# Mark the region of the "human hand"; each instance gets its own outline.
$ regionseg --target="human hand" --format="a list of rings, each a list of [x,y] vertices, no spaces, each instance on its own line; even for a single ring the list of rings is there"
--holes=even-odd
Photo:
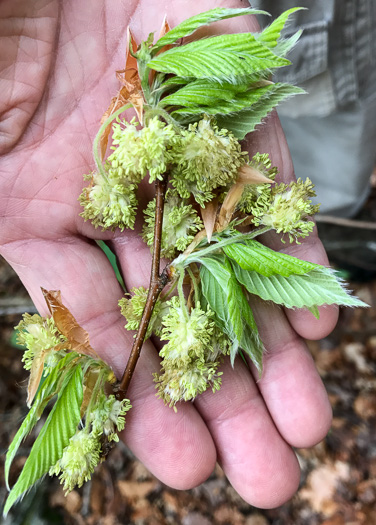
[[[122,294],[109,262],[93,241],[98,238],[108,241],[119,259],[127,288],[149,284],[150,252],[139,236],[139,231],[120,233],[99,232],[79,217],[81,209],[77,200],[83,185],[82,174],[92,171],[91,145],[100,118],[117,89],[114,71],[124,66],[126,28],[129,24],[138,43],[159,26],[165,13],[172,27],[194,13],[216,7],[217,3],[207,0],[198,7],[186,0],[177,0],[166,7],[163,2],[140,1],[108,3],[98,1],[90,3],[90,12],[82,5],[40,1],[38,13],[30,2],[6,0],[1,6],[2,24],[12,36],[3,36],[8,63],[2,72],[5,100],[0,127],[2,162],[0,177],[1,220],[0,231],[1,253],[16,270],[41,313],[47,314],[40,288],[61,289],[64,302],[90,335],[92,345],[120,376],[123,371],[133,338],[123,330],[124,321],[116,305]],[[280,505],[296,491],[299,480],[299,468],[292,446],[311,446],[323,438],[330,425],[330,408],[323,386],[301,337],[319,338],[331,331],[336,319],[336,309],[326,307],[319,322],[309,312],[295,311],[288,313],[259,301],[255,314],[266,349],[263,378],[259,381],[238,359],[233,370],[227,363],[221,390],[214,395],[208,390],[192,404],[180,404],[177,415],[155,397],[152,373],[159,370],[159,358],[150,340],[145,345],[128,393],[134,409],[128,415],[124,439],[132,450],[159,479],[173,487],[187,489],[200,483],[211,473],[217,458],[230,481],[242,497],[255,506],[271,507]],[[250,152],[265,151],[266,145],[285,182],[294,176],[291,162],[277,117],[273,115],[249,141]],[[324,264],[328,261],[316,236],[312,235],[299,246],[283,247],[295,256]],[[247,16],[216,26],[217,30],[248,31],[256,27]],[[242,7],[242,2],[221,2],[226,7]],[[265,240],[276,247],[277,239],[270,238]]]

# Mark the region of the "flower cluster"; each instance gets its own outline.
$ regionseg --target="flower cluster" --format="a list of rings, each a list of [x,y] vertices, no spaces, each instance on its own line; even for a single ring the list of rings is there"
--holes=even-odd
[[[192,241],[196,232],[203,228],[203,224],[196,211],[192,205],[188,204],[182,199],[173,190],[167,190],[163,218],[161,252],[161,257],[173,258],[177,251],[183,252]],[[152,199],[144,211],[145,219],[142,236],[144,240],[149,246],[153,246],[154,235],[156,200]]]
[[[210,118],[206,117],[200,121],[189,125],[188,129],[182,131],[182,136],[175,149],[174,162],[174,167],[172,171],[172,184],[182,198],[188,198],[192,195],[197,203],[203,206],[214,197],[214,190],[220,187],[224,187],[234,182],[239,168],[246,162],[246,153],[241,151],[241,147],[237,139],[227,129],[219,129]]]
[[[315,223],[308,218],[319,211],[319,205],[312,205],[310,198],[315,196],[312,182],[307,178],[305,182],[300,179],[287,185],[283,183],[277,184],[271,189],[269,203],[257,201],[256,205],[251,209],[254,216],[253,223],[257,226],[261,224],[272,227],[277,233],[288,234],[290,242],[294,241],[298,242],[298,238],[303,238],[309,235],[312,231]]]
[[[119,302],[121,313],[126,319],[128,323],[124,326],[128,330],[137,330],[140,322],[147,298],[148,290],[141,286],[138,288],[135,287],[131,289],[131,294],[126,294]],[[162,325],[161,324],[163,316],[167,314],[169,307],[166,302],[165,302],[158,298],[154,307],[151,319],[149,323],[148,329],[146,334],[146,338],[150,337],[152,332],[159,336],[161,332]]]
[[[83,483],[89,480],[95,468],[99,463],[101,456],[101,445],[99,439],[94,435],[84,429],[79,431],[70,439],[69,443],[65,448],[62,456],[55,465],[50,468],[49,475],[58,475],[61,482],[66,493],[72,491],[76,486],[81,487]]]
[[[171,160],[171,149],[176,141],[176,133],[173,127],[164,123],[156,117],[149,120],[146,126],[140,130],[134,119],[129,123],[125,121],[120,121],[113,126],[113,151],[99,171],[85,177],[89,181],[89,185],[84,188],[79,200],[84,209],[81,215],[85,220],[91,220],[95,227],[100,227],[104,229],[129,228],[133,229],[135,220],[138,203],[136,193],[138,185],[148,172],[150,183],[165,172],[168,164]]]
[[[182,304],[180,298],[174,297],[169,302],[169,312],[162,320],[163,327],[161,338],[168,342],[159,353],[162,358],[161,368],[161,374],[155,374],[154,377],[157,384],[158,396],[162,398],[167,405],[174,406],[179,401],[186,401],[191,400],[211,386],[213,392],[220,388],[221,380],[221,372],[217,371],[220,361],[220,356],[227,353],[229,348],[229,341],[217,328],[214,321],[214,314],[208,306],[206,311],[202,310],[199,303],[188,312],[186,304]]]
[[[46,368],[53,367],[61,357],[62,350],[57,352],[55,348],[66,340],[59,332],[56,327],[54,319],[42,317],[37,314],[32,315],[25,313],[21,321],[15,328],[17,331],[17,343],[26,348],[23,355],[24,368],[29,371],[32,367],[33,361],[39,357],[43,351],[44,355],[44,363]]]
[[[248,214],[253,214],[253,209],[258,206],[262,205],[267,206],[270,201],[271,189],[270,184],[247,184],[244,188],[242,196],[237,207],[241,212]],[[248,163],[250,166],[269,179],[274,181],[278,170],[276,167],[272,167],[272,163],[268,154],[256,153]]]
[[[136,196],[137,184],[122,182],[104,176],[97,172],[85,177],[90,181],[88,186],[84,188],[79,200],[84,209],[81,215],[85,220],[90,220],[95,227],[100,227],[103,229],[114,229],[118,226],[122,231],[126,228],[133,228],[135,220],[138,202]]]
[[[121,401],[116,400],[114,395],[107,396],[102,393],[96,403],[95,409],[90,413],[87,419],[87,423],[91,423],[93,436],[94,435],[98,437],[104,435],[107,437],[108,441],[119,441],[118,433],[125,428],[125,414],[130,410],[131,406],[129,400],[125,399]]]
[[[174,129],[171,125],[167,125],[157,118],[156,116],[147,122],[146,126],[139,130],[137,128],[137,123],[133,120],[129,123],[125,121],[118,123],[113,126],[112,146],[113,152],[107,159],[110,164],[109,173],[110,177],[131,182],[139,183],[146,175],[149,171],[149,182],[153,182],[157,178],[161,178],[162,174],[166,171],[168,164],[173,161],[173,153],[172,149],[178,138]]]
[[[187,240],[201,225],[200,220],[190,204],[185,202],[178,204],[178,196],[184,199],[194,198],[197,203],[203,206],[214,197],[214,191],[220,187],[226,187],[235,181],[239,167],[246,162],[246,153],[241,151],[241,146],[235,137],[227,130],[218,128],[210,118],[206,117],[185,129],[166,124],[156,117],[148,120],[144,128],[140,129],[134,119],[130,122],[120,121],[113,126],[113,151],[99,171],[86,176],[90,184],[84,189],[79,199],[84,210],[80,215],[86,220],[91,220],[94,226],[105,229],[124,228],[134,228],[136,213],[138,204],[136,194],[138,184],[149,173],[149,183],[161,177],[167,170],[171,170],[171,183],[176,189],[176,193],[170,192],[170,212],[169,222],[174,228],[164,243],[165,256],[173,256],[174,249],[172,245],[179,251],[183,251],[189,242]],[[148,220],[145,229],[144,236],[149,244],[152,237],[152,220]],[[152,202],[146,210],[146,216],[150,218],[156,205]]]

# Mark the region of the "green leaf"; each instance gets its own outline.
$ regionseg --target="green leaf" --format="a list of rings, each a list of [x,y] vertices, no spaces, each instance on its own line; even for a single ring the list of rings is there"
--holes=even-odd
[[[286,56],[289,51],[294,47],[300,38],[303,32],[303,30],[298,30],[297,32],[290,37],[285,39],[280,39],[277,45],[274,49],[275,54],[279,56]]]
[[[310,306],[312,307],[307,307],[308,310],[313,314],[316,319],[318,319],[320,318],[320,314],[317,306]]]
[[[228,288],[228,283],[232,276],[232,270],[224,266],[224,260],[225,260],[223,256],[213,256],[209,257],[204,257],[197,260],[206,267],[218,283],[222,289],[226,292]]]
[[[282,29],[286,26],[287,21],[291,14],[295,13],[295,12],[305,8],[300,7],[295,7],[284,12],[268,26],[260,33],[256,36],[257,40],[261,42],[269,48],[272,49],[276,47],[280,38]]]
[[[250,307],[241,287],[237,281],[230,265],[224,257],[215,256],[217,257],[206,257],[200,260],[202,265],[200,269],[201,285],[203,294],[207,301],[219,320],[218,325],[229,337],[234,342],[230,354],[232,366],[239,347],[239,346],[250,356],[260,373],[262,369],[262,360],[263,346],[259,337],[257,327]]]
[[[205,299],[216,316],[216,324],[229,335],[230,332],[232,338],[236,335],[230,330],[230,319],[227,304],[227,296],[223,288],[215,277],[204,265],[200,267],[201,290]]]
[[[53,465],[61,458],[64,449],[75,432],[80,420],[80,409],[83,397],[82,375],[83,376],[81,365],[77,365],[67,376],[59,392],[58,398],[33,446],[29,456],[17,481],[10,493],[4,507],[4,515],[6,515],[17,500],[23,496],[27,490],[31,488],[35,482],[48,472],[49,468]]]
[[[240,342],[240,347],[250,358],[255,365],[258,371],[260,378],[262,373],[262,360],[263,354],[265,349],[257,331],[251,329],[249,324],[246,324],[244,328],[243,336]],[[233,357],[230,355],[231,359]]]
[[[195,106],[192,104],[187,104],[188,108],[176,110],[171,115],[186,114],[184,115],[203,113],[215,115],[224,115],[240,111],[246,108],[252,109],[256,104],[268,99],[269,96],[274,94],[281,84],[268,84],[270,85],[260,87],[241,93],[232,92],[234,98],[227,100],[221,100],[212,98],[211,102],[211,106]],[[182,97],[180,102],[183,102]]]
[[[9,491],[9,473],[12,462],[23,440],[32,430],[42,414],[44,409],[52,397],[56,394],[59,381],[63,372],[78,355],[73,352],[62,358],[45,379],[39,390],[29,411],[9,447],[6,457],[4,469],[4,474],[6,485]]]
[[[163,99],[160,104],[164,106],[170,105],[190,107],[205,106],[210,106],[215,104],[222,100],[233,101],[236,95],[234,87],[231,83],[221,82],[221,83],[206,79],[202,79],[189,83],[189,84]],[[247,85],[243,86],[244,90],[247,90]]]
[[[251,33],[221,35],[208,38],[189,43],[183,46],[171,49],[149,61],[148,67],[164,73],[173,74],[184,77],[191,76],[198,78],[208,78],[231,81],[232,83],[243,82],[245,78],[259,72],[286,65],[290,63],[287,59],[277,56],[265,46],[257,41]]]
[[[189,36],[199,28],[214,22],[239,16],[248,15],[264,14],[269,15],[264,11],[248,8],[232,9],[220,8],[216,8],[199,14],[185,20],[167,33],[157,41],[152,50],[153,54],[157,53],[162,47],[172,44],[181,38]]]
[[[217,121],[219,127],[225,128],[232,132],[241,141],[246,135],[254,130],[257,125],[261,123],[263,118],[267,116],[267,114],[283,100],[293,95],[306,93],[300,88],[287,84],[274,84],[275,90],[248,109],[243,110],[237,113],[232,114],[229,116],[218,116]]]
[[[263,299],[269,301],[269,300],[282,305],[288,308],[311,308],[317,306],[335,304],[349,306],[368,306],[356,297],[350,295],[344,287],[342,281],[336,277],[334,273],[331,269],[323,267],[318,267],[306,274],[302,275],[290,275],[288,278],[281,275],[272,275],[267,277],[256,272],[244,270],[238,265],[234,263],[233,266],[238,281],[245,286],[249,293],[257,295]]]
[[[228,283],[228,294],[227,299],[231,324],[238,340],[240,348],[244,350],[249,356],[256,367],[261,376],[262,370],[262,359],[264,347],[259,337],[258,329],[251,309],[247,299],[244,294],[241,287],[234,274],[230,262],[226,259],[226,267],[231,273],[231,278]],[[232,366],[234,363],[235,353],[231,352],[230,355]]]
[[[223,249],[227,256],[234,260],[243,270],[255,271],[267,277],[277,274],[287,277],[293,274],[305,274],[320,266],[319,265],[305,261],[283,253],[277,252],[265,246],[259,242],[254,240],[249,240],[246,244],[236,243],[225,246]]]

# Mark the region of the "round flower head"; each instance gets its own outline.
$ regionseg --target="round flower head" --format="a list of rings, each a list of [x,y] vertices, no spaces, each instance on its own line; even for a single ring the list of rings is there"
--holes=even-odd
[[[288,185],[282,183],[274,186],[271,191],[270,202],[268,206],[263,203],[258,207],[257,202],[252,211],[254,215],[253,223],[257,226],[261,224],[272,227],[278,233],[284,233],[288,234],[290,242],[294,241],[298,242],[298,238],[303,238],[309,235],[312,231],[314,227],[314,223],[307,218],[317,213],[319,209],[319,205],[312,205],[310,198],[315,196],[312,183],[308,177],[304,183],[301,179]]]
[[[85,220],[90,220],[95,227],[109,228],[114,229],[118,226],[122,231],[125,227],[133,229],[135,220],[137,206],[138,202],[135,194],[137,187],[134,183],[126,185],[118,183],[114,183],[113,179],[109,179],[105,180],[101,174],[94,173],[89,177],[90,181],[89,186],[84,189],[80,197],[80,202],[84,209],[81,215]]]
[[[64,485],[64,489],[67,493],[73,490],[76,486],[81,487],[85,481],[89,480],[95,468],[98,464],[100,460],[101,448],[100,441],[98,437],[86,432],[85,430],[81,430],[70,439],[69,444],[65,448],[62,456],[54,466],[50,468],[49,475],[59,475],[60,481]]]
[[[211,119],[206,117],[198,123],[191,124],[187,130],[183,131],[179,144],[174,148],[174,159],[175,167],[172,172],[172,183],[181,197],[188,198],[192,195],[199,204],[204,207],[206,202],[210,201],[214,195],[213,191],[220,186],[225,186],[235,181],[239,167],[245,163],[246,153],[242,152],[239,142],[228,130],[223,129],[219,130],[217,126],[213,125]]]
[[[57,356],[53,348],[65,340],[65,339],[58,331],[52,318],[46,318],[42,317],[37,314],[32,315],[24,313],[22,321],[14,328],[17,330],[17,342],[21,345],[26,347],[27,349],[24,353],[22,360],[26,370],[30,370],[34,359],[43,351],[51,350],[45,357],[45,362],[46,366],[53,366],[61,356]]]
[[[254,207],[269,206],[271,197],[271,186],[268,184],[247,184],[244,188],[242,196],[238,204],[237,209],[244,213],[253,215],[253,211]],[[274,181],[278,170],[276,167],[272,167],[270,158],[268,154],[262,154],[258,153],[252,157],[252,158],[248,164],[269,179]]]
[[[101,436],[102,434],[106,435],[109,441],[119,441],[118,433],[125,428],[125,413],[130,410],[131,406],[129,400],[125,399],[121,401],[116,400],[114,395],[107,396],[103,393],[98,402],[96,409],[90,413],[88,422],[92,424],[92,431],[94,435]]]
[[[161,257],[173,258],[177,251],[180,252],[184,251],[194,238],[194,234],[204,227],[196,211],[191,205],[187,205],[175,192],[168,190],[166,195],[166,199],[164,208],[162,232]],[[155,212],[156,202],[154,198],[144,211],[145,217],[145,221],[142,234],[144,240],[149,246],[153,245],[154,238]]]
[[[163,399],[165,403],[172,407],[179,401],[188,401],[192,400],[198,395],[206,391],[208,387],[211,387],[213,392],[219,389],[221,384],[221,372],[217,372],[218,362],[206,363],[199,359],[193,361],[182,369],[173,367],[164,368],[162,375],[154,374],[154,379],[157,384],[156,387],[158,391],[158,397]]]
[[[125,294],[127,295],[118,302],[121,309],[121,314],[126,318],[127,323],[124,327],[128,330],[137,330],[140,322],[147,298],[148,290],[141,286],[140,288],[131,288],[131,294]],[[147,331],[145,338],[151,337],[150,336],[153,331],[156,335],[160,335],[162,327],[162,317],[166,315],[169,309],[169,307],[166,302],[157,299]]]
[[[149,171],[150,182],[161,176],[167,170],[167,165],[171,159],[170,149],[176,138],[176,133],[174,129],[171,125],[167,125],[156,117],[148,121],[144,128],[138,130],[134,119],[129,123],[125,121],[114,125],[113,138],[113,153],[107,159],[110,165],[109,171],[110,175],[121,179],[125,179],[131,182],[139,183]]]
[[[193,359],[200,358],[205,360],[205,353],[208,349],[214,328],[213,313],[209,309],[206,312],[201,309],[199,304],[188,313],[185,305],[181,305],[178,297],[174,297],[167,303],[170,308],[168,313],[163,319],[162,323],[164,327],[161,336],[161,340],[167,340],[168,342],[160,352],[160,356],[164,358],[164,361],[171,361],[178,367],[187,363]]]

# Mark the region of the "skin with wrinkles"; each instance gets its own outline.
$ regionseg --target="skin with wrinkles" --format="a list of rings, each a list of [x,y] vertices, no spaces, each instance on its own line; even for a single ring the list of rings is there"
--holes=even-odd
[[[148,285],[150,270],[150,251],[140,238],[140,226],[133,232],[100,232],[81,219],[78,198],[83,186],[82,175],[94,169],[91,146],[100,118],[118,87],[114,71],[124,67],[126,28],[129,24],[137,41],[158,30],[166,13],[171,26],[196,13],[216,7],[243,7],[242,1],[174,1],[126,0],[115,2],[96,0],[91,2],[3,0],[0,5],[0,50],[7,58],[1,70],[2,101],[0,124],[0,252],[17,272],[43,316],[47,313],[40,287],[61,290],[63,300],[81,325],[89,332],[92,346],[121,375],[130,351],[132,336],[125,332],[117,303],[122,294],[110,264],[93,239],[106,239],[118,256],[127,287]],[[299,467],[292,447],[311,447],[325,436],[331,421],[331,410],[325,391],[302,337],[319,338],[329,333],[336,322],[337,310],[333,307],[324,309],[318,322],[307,311],[288,312],[260,302],[255,315],[267,351],[261,381],[238,360],[233,369],[227,364],[221,390],[215,394],[207,391],[192,404],[180,404],[177,415],[155,397],[152,373],[159,370],[157,353],[149,340],[145,345],[128,393],[134,407],[128,416],[124,440],[141,461],[164,483],[179,489],[191,488],[208,478],[218,459],[233,486],[246,501],[258,507],[277,507],[293,495],[299,484]],[[293,167],[278,119],[274,113],[263,126],[248,139],[250,153],[269,151],[285,182],[293,178]],[[328,264],[317,235],[313,234],[299,246],[283,246],[274,235],[264,239],[269,245],[310,261]],[[255,30],[256,22],[247,16],[210,26],[210,32]]]

